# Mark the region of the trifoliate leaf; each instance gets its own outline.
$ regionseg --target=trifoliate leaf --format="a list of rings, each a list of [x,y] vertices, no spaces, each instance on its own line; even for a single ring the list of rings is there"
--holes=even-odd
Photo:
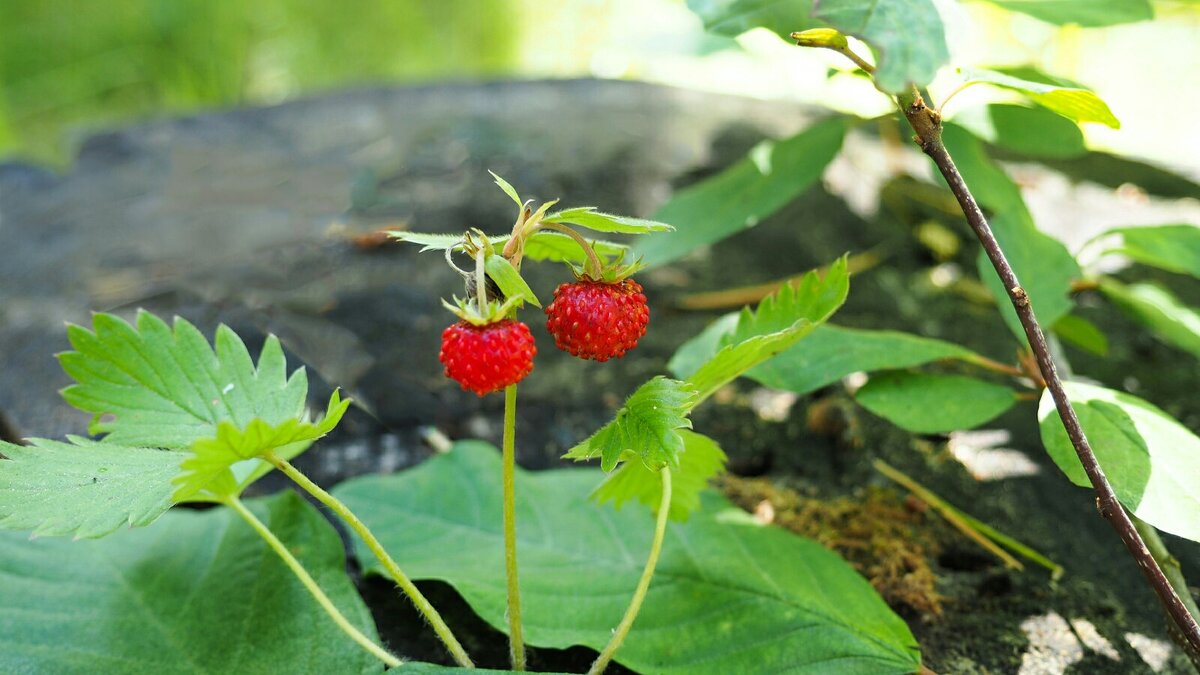
[[[516,204],[519,208],[523,208],[524,204],[514,187],[495,173],[489,170],[489,174],[493,177],[494,181]]]
[[[197,497],[217,499],[238,492],[270,470],[271,464],[255,459],[269,451],[284,459],[289,459],[299,454],[315,440],[330,432],[337,425],[350,403],[350,399],[342,400],[336,390],[331,396],[324,418],[315,424],[299,418],[288,419],[277,425],[272,425],[261,419],[255,418],[243,429],[227,421],[218,424],[215,437],[196,440],[192,447],[192,453],[182,464],[183,473],[173,481],[178,487],[174,496],[177,501],[184,501]]]
[[[285,356],[276,337],[267,337],[256,367],[241,339],[227,326],[218,327],[214,349],[193,325],[177,317],[173,329],[150,313],[140,311],[137,317],[137,329],[112,314],[95,314],[93,332],[75,325],[68,326],[68,337],[75,350],[58,355],[64,369],[77,383],[62,391],[67,403],[96,416],[89,429],[92,434],[107,434],[104,441],[126,445],[186,449],[199,439],[216,437],[218,424],[227,421],[237,428],[246,428],[255,418],[272,427],[293,419],[304,419],[307,379],[303,367],[287,377]]]
[[[671,519],[683,521],[701,506],[700,494],[707,486],[710,479],[724,470],[726,455],[712,438],[690,431],[680,429],[678,433],[684,442],[684,449],[679,456],[679,467],[672,471],[672,488],[669,515]],[[657,512],[662,496],[662,483],[659,473],[649,470],[642,462],[627,462],[609,476],[590,496],[599,503],[612,502],[614,507],[620,509],[628,500],[635,499]]]
[[[725,346],[695,370],[688,379],[698,392],[698,401],[704,400],[722,386],[790,347],[827,319],[844,302],[849,290],[847,261],[844,257],[833,263],[823,279],[817,272],[810,272],[798,283],[786,285],[774,294],[763,300],[755,310],[744,308],[732,330],[721,336],[720,343]]]
[[[516,269],[503,255],[495,254],[486,256],[485,263],[485,269],[487,274],[496,284],[505,298],[516,301],[518,308],[523,302],[527,301],[537,307],[542,306],[535,294]]]
[[[123,526],[144,526],[154,521],[172,505],[172,480],[180,471],[180,464],[186,455],[176,451],[124,446],[71,437],[65,442],[31,438],[28,447],[0,442],[0,453],[9,460],[0,460],[0,528],[32,531],[33,535],[73,535],[77,538],[95,538],[109,534]]]
[[[679,467],[679,454],[684,448],[684,442],[678,430],[691,428],[691,421],[686,417],[696,401],[695,389],[687,383],[658,376],[645,383],[628,398],[613,420],[567,453],[565,457],[583,461],[600,455],[602,470],[611,471],[621,461],[638,456],[648,469],[655,471],[664,466]]]
[[[574,207],[546,215],[541,218],[541,222],[567,224],[571,224],[602,232],[613,232],[637,234],[660,231],[673,231],[674,227],[665,223],[650,220],[621,216],[600,212],[594,207]]]

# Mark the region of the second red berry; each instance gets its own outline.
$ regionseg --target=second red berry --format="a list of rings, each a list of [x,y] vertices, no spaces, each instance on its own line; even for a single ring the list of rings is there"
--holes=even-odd
[[[634,348],[646,331],[649,319],[647,300],[640,285],[630,278],[612,283],[582,279],[573,283],[560,285],[555,291],[553,302],[544,309],[548,317],[547,329],[554,336],[557,347],[581,358],[602,361],[623,356],[627,350]]]
[[[445,367],[446,376],[458,382],[463,389],[472,391],[480,396],[503,389],[520,381],[532,371],[536,347],[533,337],[527,324],[511,319],[503,320],[480,326],[462,320],[446,328],[443,333],[439,360]]]

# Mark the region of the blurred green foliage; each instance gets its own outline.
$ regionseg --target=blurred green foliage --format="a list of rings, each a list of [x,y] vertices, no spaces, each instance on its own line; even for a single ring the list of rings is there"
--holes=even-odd
[[[62,161],[66,153],[62,129],[81,124],[101,125],[148,115],[243,103],[268,103],[315,90],[371,83],[482,76],[511,71],[518,54],[517,17],[511,6],[516,0],[474,0],[465,3],[440,0],[404,0],[331,2],[321,0],[39,0],[23,2],[0,2],[0,156],[19,154],[47,161]]]

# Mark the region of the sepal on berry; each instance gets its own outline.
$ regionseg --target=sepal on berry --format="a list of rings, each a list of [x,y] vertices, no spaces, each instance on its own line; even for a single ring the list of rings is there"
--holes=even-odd
[[[496,300],[488,300],[482,311],[474,298],[465,299],[454,296],[454,305],[444,299],[442,303],[445,308],[463,321],[475,326],[483,326],[501,321],[508,317],[518,305],[521,299],[519,297],[509,298],[502,301]]]

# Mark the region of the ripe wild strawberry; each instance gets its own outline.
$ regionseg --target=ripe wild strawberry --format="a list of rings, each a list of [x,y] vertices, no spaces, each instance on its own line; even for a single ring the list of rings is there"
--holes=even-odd
[[[649,319],[647,301],[640,285],[631,279],[608,282],[583,278],[573,283],[560,285],[555,291],[553,302],[544,309],[548,317],[547,329],[554,336],[557,347],[577,357],[602,361],[623,356],[627,350],[634,348],[646,331]]]
[[[445,367],[446,376],[458,382],[464,390],[470,390],[480,396],[503,389],[520,381],[532,371],[536,348],[533,337],[527,325],[512,319],[502,320],[478,326],[464,320],[447,327],[443,332],[439,360]]]

